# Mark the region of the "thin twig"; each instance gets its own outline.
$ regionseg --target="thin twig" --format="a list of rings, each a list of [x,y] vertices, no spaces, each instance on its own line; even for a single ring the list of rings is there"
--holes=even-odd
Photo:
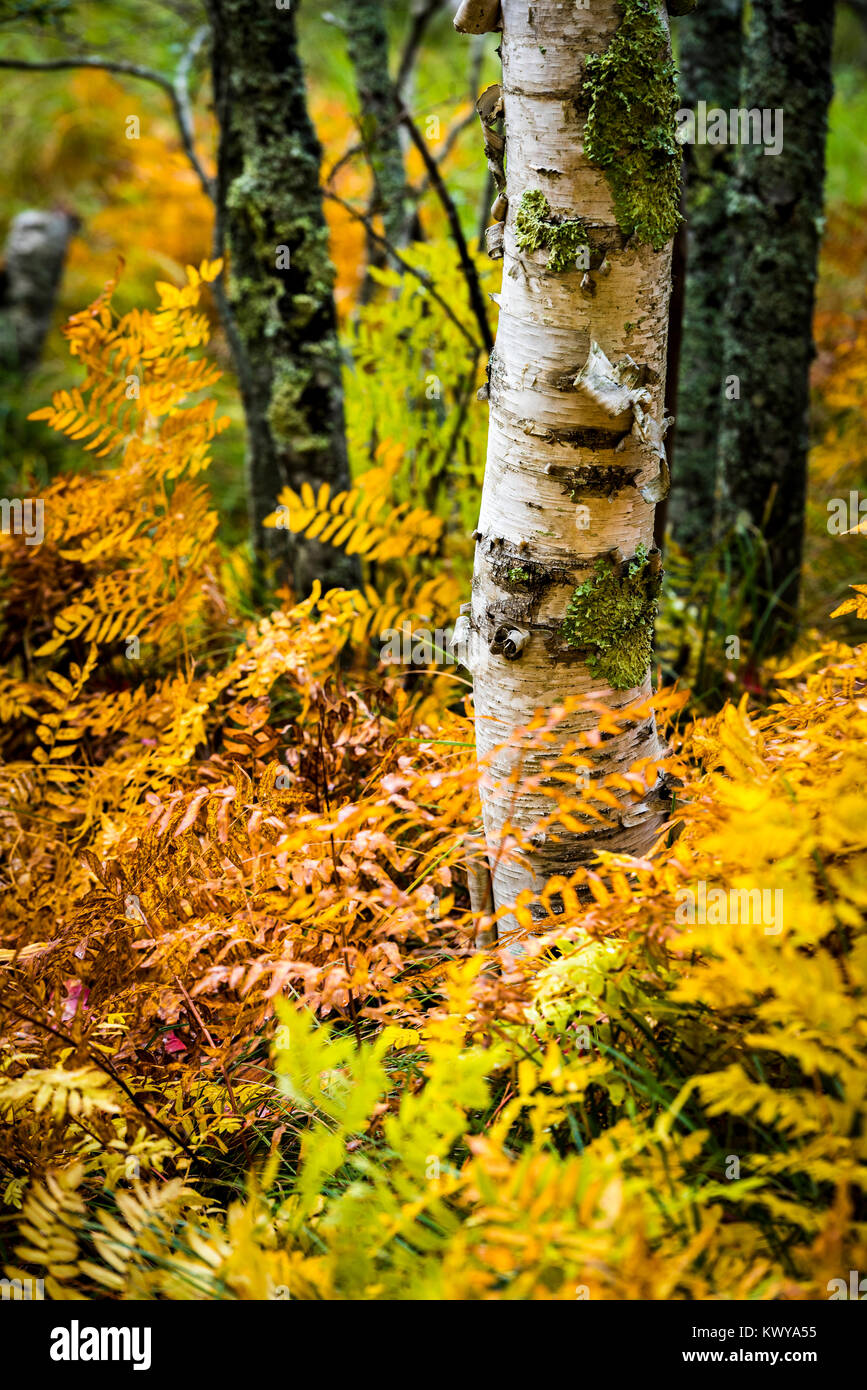
[[[451,152],[460,136],[470,125],[474,125],[477,119],[477,113],[474,108],[451,127],[436,159],[436,164],[442,164]],[[335,176],[351,159],[364,152],[364,145],[357,143],[347,149],[332,166],[322,180],[325,185],[330,185]],[[430,179],[426,176],[417,187],[408,186],[407,193],[414,200],[419,201],[430,188]],[[398,117],[397,124],[402,124],[402,117]]]
[[[329,185],[341,168],[357,155],[364,153],[364,146],[360,143],[356,143],[350,147],[342,154],[323,178],[323,184]]]
[[[461,323],[445,300],[441,296],[435,288],[427,274],[408,263],[386,238],[371,228],[371,219],[332,191],[324,189],[323,196],[337,203],[352,216],[366,226],[371,238],[383,246],[402,269],[411,274],[423,284],[432,297],[440,306],[450,320],[468,340],[472,345],[475,356],[481,351],[481,346],[471,332]]]
[[[185,150],[202,183],[206,194],[213,200],[215,191],[212,180],[200,169],[195,150],[195,131],[193,111],[189,93],[189,77],[192,66],[199,52],[210,36],[210,26],[204,25],[197,29],[179,61],[175,76],[173,87],[176,99],[173,103]]]
[[[403,97],[405,88],[411,76],[425,32],[431,19],[443,5],[444,0],[422,0],[421,4],[414,7],[410,29],[402,52],[395,81],[395,89],[399,97]]]
[[[139,1111],[175,1144],[187,1153],[191,1161],[198,1162],[198,1156],[182,1138],[175,1133],[155,1115],[151,1113],[135,1095],[129,1086],[106,1057],[94,1053],[85,1045],[85,1051],[88,1058],[97,1068],[104,1071],[117,1083]],[[42,1028],[77,1049],[82,1046],[73,1037],[43,1020],[31,1016],[10,1004],[0,1003],[0,1008],[38,1028]]]
[[[204,1020],[177,973],[173,972],[174,979],[184,998],[192,1016],[196,1022],[211,1048],[218,1052],[217,1046]],[[222,1057],[218,1061],[227,1089],[229,1099],[235,1114],[242,1124],[246,1123],[246,1118],[239,1108],[232,1084]],[[246,1159],[249,1164],[250,1156],[242,1128],[239,1134]]]
[[[180,90],[172,80],[157,70],[125,60],[108,59],[95,55],[80,55],[68,58],[49,60],[0,59],[0,68],[42,72],[80,69],[102,70],[116,75],[129,76],[157,85],[169,98],[185,152],[198,177],[203,190],[211,200],[214,196],[213,183],[201,163],[194,147],[191,115],[186,90],[186,84],[189,67],[202,42],[201,31],[197,31],[190,45],[193,53],[184,55],[179,66],[179,71],[182,81]]]
[[[477,112],[473,109],[450,129],[435,162],[438,166],[444,163],[460,136],[470,125],[474,125],[477,120]],[[431,185],[430,177],[426,175],[418,186],[409,190],[411,196],[419,200],[425,195]]]
[[[486,306],[475,265],[470,255],[455,205],[444,183],[438,167],[429,150],[425,141],[408,112],[404,109],[401,115],[401,120],[423,160],[430,182],[444,209],[458,252],[461,265],[467,284],[470,303],[478,323],[484,345],[488,355],[493,351],[494,341],[488,319]]]

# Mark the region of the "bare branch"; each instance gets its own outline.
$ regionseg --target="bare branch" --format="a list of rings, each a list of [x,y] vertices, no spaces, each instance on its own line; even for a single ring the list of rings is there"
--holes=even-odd
[[[189,73],[197,55],[210,36],[210,26],[201,26],[195,33],[180,60],[170,95],[185,152],[199,179],[204,192],[212,201],[216,198],[214,181],[208,176],[198,157],[195,147],[195,133],[193,112],[189,94]]]
[[[184,1150],[192,1161],[199,1162],[198,1156],[185,1140],[148,1109],[127,1083],[104,1053],[91,1051],[85,1043],[86,1056],[92,1065],[109,1075],[124,1092],[138,1111],[142,1114],[178,1147]],[[41,1028],[78,1050],[82,1047],[82,1043],[53,1025],[38,1017],[34,1017],[20,1009],[13,1006],[0,1004],[0,1008],[37,1028]]]
[[[435,162],[438,166],[444,163],[462,133],[470,126],[475,126],[478,116],[474,107],[450,129]],[[426,176],[424,180],[420,183],[417,190],[413,190],[419,198],[424,196],[430,184],[430,179]]]
[[[372,219],[328,189],[323,189],[323,197],[335,202],[366,227],[371,239],[382,245],[401,268],[412,275],[422,283],[433,298],[440,306],[451,321],[471,344],[475,355],[481,350],[480,345],[472,334],[460,321],[447,303],[436,290],[427,274],[408,263],[388,241],[372,228]]]
[[[194,37],[179,66],[180,88],[168,77],[156,70],[127,60],[103,58],[97,55],[78,55],[73,57],[48,60],[0,59],[0,69],[44,72],[80,69],[102,70],[116,75],[129,76],[158,86],[169,98],[185,152],[198,177],[203,190],[210,199],[214,198],[214,186],[204,169],[194,148],[192,122],[187,87],[189,68],[207,33],[200,30]]]
[[[413,8],[411,25],[400,60],[394,86],[399,98],[404,98],[405,89],[410,79],[424,35],[429,23],[438,10],[443,6],[444,0],[420,0]]]
[[[169,92],[172,86],[170,80],[156,70],[124,60],[107,59],[96,55],[77,55],[73,57],[47,60],[0,59],[0,68],[39,71],[53,71],[77,68],[93,68],[136,77],[154,83]]]
[[[326,185],[330,184],[333,179],[339,170],[358,154],[364,153],[364,148],[362,144],[356,143],[344,152],[334,164],[324,177],[323,181]]]

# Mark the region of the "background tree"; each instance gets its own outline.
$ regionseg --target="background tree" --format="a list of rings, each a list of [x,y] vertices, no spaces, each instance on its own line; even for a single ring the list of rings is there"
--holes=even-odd
[[[389,72],[389,41],[384,10],[377,0],[353,0],[344,9],[349,53],[353,64],[359,103],[361,140],[373,175],[373,194],[368,209],[368,216],[381,216],[386,241],[395,247],[402,244],[408,229],[409,211],[400,124],[400,102]],[[382,244],[374,241],[368,232],[367,243],[368,266],[385,264],[388,256]],[[367,276],[362,288],[362,303],[371,297],[374,282]]]
[[[668,510],[675,539],[686,549],[706,548],[712,535],[717,493],[718,433],[723,393],[722,363],[725,304],[733,268],[727,206],[728,189],[735,165],[735,148],[728,144],[688,144],[684,146],[686,237],[686,270],[676,416],[677,455]],[[694,110],[700,100],[727,112],[739,106],[743,0],[705,0],[677,31],[680,107]]]
[[[3,254],[3,268],[0,272],[0,371],[14,375],[31,371],[38,361],[51,322],[70,238],[77,226],[77,219],[62,210],[48,212],[32,209],[19,214],[11,223]]]
[[[832,94],[831,57],[835,7],[832,0],[753,0],[745,45],[739,106],[784,112],[784,138],[781,153],[768,156],[762,143],[741,145],[729,202],[729,228],[733,274],[726,309],[723,378],[737,377],[739,399],[723,398],[719,444],[725,503],[729,515],[745,512],[755,527],[763,531],[768,548],[767,597],[781,605],[790,622],[795,614],[799,590],[807,470],[809,370],[813,355],[812,318],[821,232],[828,109]]]
[[[250,535],[259,570],[269,560],[291,575],[299,593],[307,593],[315,576],[326,585],[357,582],[357,562],[315,542],[295,539],[288,530],[263,527],[282,487],[327,481],[339,488],[348,482],[341,375],[328,236],[319,189],[320,146],[308,112],[293,9],[262,8],[249,0],[216,0],[207,7],[211,22],[185,34],[175,75],[121,57],[78,51],[59,58],[0,58],[0,67],[48,71],[89,67],[158,86],[168,97],[185,153],[215,207],[214,253],[227,251],[231,271],[212,286],[234,360],[244,407],[247,438],[246,466]],[[189,84],[192,66],[210,39],[215,103],[219,124],[218,172],[214,181],[197,146]],[[50,33],[68,44],[66,29]],[[15,19],[28,18],[18,5]]]
[[[213,34],[212,54],[214,98],[220,128],[216,193],[219,242],[224,238],[229,257],[228,299],[237,335],[236,362],[247,422],[249,503],[252,531],[260,556],[290,558],[296,591],[306,593],[316,577],[328,585],[355,582],[358,569],[354,561],[315,541],[295,539],[287,529],[266,530],[262,523],[275,509],[281,487],[329,482],[335,491],[349,484],[344,424],[341,369],[333,295],[333,274],[319,182],[321,148],[309,115],[295,27],[296,4],[290,10],[260,5],[256,0],[208,0]]]

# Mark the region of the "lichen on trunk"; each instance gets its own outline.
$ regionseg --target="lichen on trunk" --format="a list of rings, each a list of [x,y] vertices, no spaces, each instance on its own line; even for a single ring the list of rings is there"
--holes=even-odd
[[[736,269],[726,198],[736,161],[736,148],[730,144],[685,144],[684,148],[687,231],[687,271],[685,288],[677,413],[677,458],[673,469],[675,483],[669,505],[673,537],[689,552],[709,546],[715,534],[717,514],[718,432],[724,396],[723,354],[725,305],[732,271]],[[744,0],[705,0],[679,28],[680,107],[694,111],[699,101],[727,112],[738,106]]]
[[[588,56],[585,65],[584,91],[590,102],[584,134],[584,152],[590,160],[604,168],[611,184],[616,217],[621,229],[660,250],[671,240],[680,222],[679,200],[681,151],[676,139],[677,92],[676,68],[671,58],[668,31],[655,0],[621,0],[623,17],[606,51]]]
[[[662,575],[643,545],[638,545],[634,558],[624,563],[599,559],[594,575],[575,588],[568,605],[560,632],[568,645],[588,649],[588,666],[593,675],[599,675],[615,690],[633,689],[642,681],[649,665],[652,653],[654,624]]]
[[[328,481],[336,491],[349,485],[344,425],[341,368],[333,295],[333,274],[319,184],[320,147],[308,112],[303,74],[298,52],[294,12],[246,0],[208,0],[213,30],[213,79],[219,131],[217,203],[229,261],[227,290],[234,330],[232,337],[247,426],[247,477],[251,532],[257,557],[289,570],[297,592],[307,593],[316,577],[326,585],[356,582],[357,562],[318,542],[296,539],[288,529],[264,528],[265,518],[276,510],[280,489]]]
[[[515,219],[515,233],[516,245],[520,250],[531,252],[543,249],[548,251],[547,270],[551,273],[577,269],[589,269],[589,257],[586,265],[578,266],[578,257],[582,250],[589,252],[589,241],[586,229],[579,218],[553,215],[547,199],[539,189],[523,191]]]
[[[732,263],[737,269],[727,301],[723,376],[738,379],[738,396],[725,394],[721,406],[720,453],[724,502],[731,517],[742,511],[762,530],[768,545],[771,575],[764,598],[790,621],[777,627],[777,642],[784,642],[796,610],[800,575],[807,472],[809,372],[813,352],[812,319],[823,211],[823,191],[828,110],[832,93],[831,66],[834,8],[830,0],[753,0],[744,56],[741,105],[784,114],[782,149],[769,155],[763,142],[741,145],[728,208]]]

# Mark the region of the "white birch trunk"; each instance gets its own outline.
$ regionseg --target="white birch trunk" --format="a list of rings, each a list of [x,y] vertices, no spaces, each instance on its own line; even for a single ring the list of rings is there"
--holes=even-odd
[[[607,175],[584,155],[582,144],[587,111],[582,89],[585,56],[605,52],[623,17],[616,0],[592,0],[588,8],[552,0],[502,0],[502,45],[506,194],[502,295],[489,386],[489,440],[475,560],[468,661],[474,678],[478,758],[484,758],[539,710],[556,706],[571,696],[593,696],[615,709],[651,693],[650,665],[632,688],[615,688],[588,666],[589,654],[564,640],[562,626],[573,590],[596,573],[596,563],[616,550],[625,560],[653,547],[654,505],[640,491],[659,489],[672,242],[655,251],[618,227]],[[521,889],[539,890],[552,874],[570,874],[600,849],[643,854],[657,834],[666,807],[662,788],[604,833],[580,837],[562,830],[538,844],[523,864],[498,857],[503,822],[529,827],[553,808],[543,793],[515,795],[508,778],[516,757],[514,750],[494,757],[495,787],[483,792],[484,823],[497,908],[513,904]],[[587,225],[590,269],[550,270],[548,250],[519,247],[516,221],[523,194],[537,190],[546,196],[552,217],[581,218]],[[652,718],[603,743],[593,779],[663,754]],[[530,635],[516,660],[498,650],[504,627],[522,629]],[[561,745],[597,723],[594,713],[567,717],[558,731]],[[530,752],[521,764],[528,775],[537,772],[542,754]],[[628,357],[641,368],[638,390],[631,369],[615,370]]]

